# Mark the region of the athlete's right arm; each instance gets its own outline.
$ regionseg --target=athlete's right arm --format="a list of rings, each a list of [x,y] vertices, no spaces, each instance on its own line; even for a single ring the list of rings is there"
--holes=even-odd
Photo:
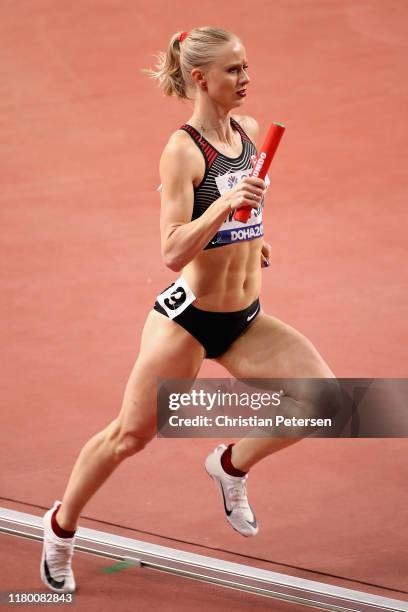
[[[194,199],[193,181],[197,173],[196,159],[179,135],[175,135],[170,139],[163,152],[160,162],[160,174],[162,186],[161,197],[161,210],[160,223],[162,256],[166,266],[174,271],[178,272],[186,265],[206,246],[230,212],[242,206],[248,206],[257,207],[263,194],[264,182],[257,178],[248,178],[244,180],[226,194],[214,201],[200,217],[191,221]],[[257,195],[256,200],[249,199],[252,194]]]

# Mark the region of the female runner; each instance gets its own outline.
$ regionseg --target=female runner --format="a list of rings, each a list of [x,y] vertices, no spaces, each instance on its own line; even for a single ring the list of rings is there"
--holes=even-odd
[[[178,275],[174,283],[160,294],[144,325],[139,354],[130,375],[119,414],[107,427],[89,440],[79,454],[61,502],[57,500],[44,516],[44,543],[41,564],[41,578],[48,587],[59,592],[75,591],[75,583],[71,563],[78,520],[85,505],[123,460],[141,451],[156,434],[156,385],[159,378],[196,378],[204,358],[214,359],[236,378],[333,378],[333,373],[309,340],[293,328],[263,311],[259,303],[262,264],[269,265],[270,247],[263,239],[262,212],[266,185],[262,179],[249,177],[258,136],[258,125],[254,118],[230,114],[232,110],[243,106],[250,81],[245,48],[236,35],[218,28],[203,27],[173,35],[166,53],[160,54],[158,69],[150,74],[157,79],[165,94],[194,100],[193,112],[188,121],[171,135],[160,159],[161,193],[161,241],[164,264]],[[248,470],[265,457],[295,442],[297,438],[246,438],[233,445],[217,447],[206,459],[205,467],[221,491],[227,520],[241,535],[250,536],[257,533],[258,525],[245,493]],[[252,208],[251,217],[246,225],[233,220],[233,212],[244,205]],[[296,397],[298,404],[308,398]]]

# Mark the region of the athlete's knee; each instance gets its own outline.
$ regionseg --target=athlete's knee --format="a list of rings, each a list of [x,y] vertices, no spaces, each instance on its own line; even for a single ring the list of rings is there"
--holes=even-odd
[[[119,417],[117,418],[105,429],[105,438],[106,442],[111,448],[114,455],[117,460],[121,460],[134,455],[144,449],[154,436],[155,432],[150,428],[139,428],[131,429],[128,427],[124,427]]]
[[[115,443],[115,454],[117,459],[121,460],[132,456],[144,449],[147,444],[151,441],[154,435],[147,432],[121,432]]]
[[[341,410],[342,406],[342,393],[341,388],[338,382],[335,378],[321,378],[319,379],[310,379],[299,381],[292,380],[292,393],[287,396],[287,402],[283,401],[284,408],[290,417],[318,419],[327,418],[333,419]]]
[[[315,418],[328,418],[333,419],[341,409],[342,403],[342,393],[341,388],[337,380],[333,378],[326,379],[316,379],[311,383],[315,387],[314,396],[312,403]]]

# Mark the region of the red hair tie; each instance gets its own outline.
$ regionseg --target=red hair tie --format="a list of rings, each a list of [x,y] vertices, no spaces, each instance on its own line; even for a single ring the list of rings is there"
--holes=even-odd
[[[188,32],[187,31],[183,31],[179,36],[179,41],[180,43],[183,42],[188,35]]]

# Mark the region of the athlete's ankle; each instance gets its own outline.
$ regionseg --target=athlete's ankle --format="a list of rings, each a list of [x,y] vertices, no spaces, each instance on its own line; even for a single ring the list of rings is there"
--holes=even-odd
[[[67,520],[61,510],[62,506],[60,506],[55,514],[55,519],[58,525],[61,529],[62,530],[68,532],[75,532],[77,528],[77,523],[71,520]]]
[[[233,458],[233,453],[235,445],[231,443],[224,452],[221,457],[221,464],[223,468],[226,473],[235,477],[241,477],[246,476],[247,470],[242,470],[240,466],[239,468]]]

